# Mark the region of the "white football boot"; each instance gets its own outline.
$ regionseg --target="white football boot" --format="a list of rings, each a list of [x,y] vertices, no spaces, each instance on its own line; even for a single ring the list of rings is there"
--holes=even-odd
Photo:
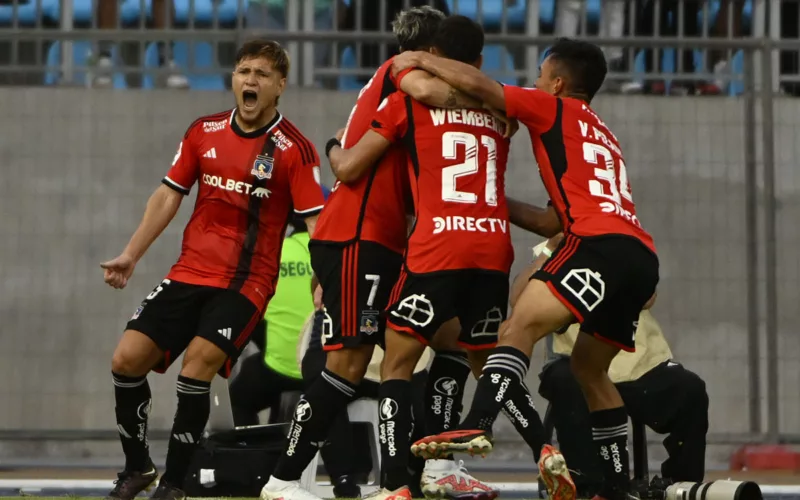
[[[427,498],[447,499],[494,500],[499,493],[469,474],[461,461],[438,459],[430,459],[426,461],[421,481],[421,489]]]

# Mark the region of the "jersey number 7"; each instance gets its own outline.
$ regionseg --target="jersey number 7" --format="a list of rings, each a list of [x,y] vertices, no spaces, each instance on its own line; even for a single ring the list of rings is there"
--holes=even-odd
[[[442,168],[442,200],[451,202],[473,204],[478,202],[478,195],[473,193],[460,191],[456,189],[457,178],[474,174],[479,172],[478,151],[478,138],[472,134],[461,132],[445,132],[442,137],[442,153],[444,158],[448,160],[456,160],[459,145],[463,145],[465,149],[465,162]],[[490,206],[497,206],[496,168],[497,146],[494,138],[483,135],[480,139],[481,145],[487,149],[485,196],[485,203]]]

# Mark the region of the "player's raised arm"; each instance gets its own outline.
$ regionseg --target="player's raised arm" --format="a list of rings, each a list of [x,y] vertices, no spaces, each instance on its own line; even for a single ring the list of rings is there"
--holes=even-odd
[[[546,208],[542,208],[508,197],[507,202],[509,213],[509,218],[511,223],[521,228],[535,233],[541,236],[549,238],[561,232],[562,227],[556,211],[554,207],[550,206]]]
[[[426,52],[417,51],[402,53],[395,57],[393,63],[393,72],[398,73],[406,69],[414,67],[422,69],[440,78],[453,87],[469,95],[487,105],[500,110],[506,110],[503,86],[484,74],[475,66],[450,59],[436,56]]]
[[[481,101],[460,91],[441,79],[425,71],[414,69],[401,78],[398,77],[400,89],[416,100],[432,107],[445,108],[479,108],[484,105]]]
[[[407,118],[406,107],[408,96],[400,92],[396,92],[387,98],[378,109],[378,113],[372,121],[371,129],[367,131],[357,144],[343,150],[338,139],[331,139],[326,146],[326,154],[329,158],[334,175],[343,183],[349,183],[358,179],[372,166],[376,163],[387,149],[396,141],[404,136],[407,130]]]
[[[117,257],[100,265],[104,270],[104,281],[111,286],[118,289],[124,288],[133,273],[135,266],[151,245],[169,224],[176,214],[183,199],[197,179],[199,168],[199,162],[192,139],[192,129],[190,129],[179,146],[171,168],[162,181],[162,185],[158,187],[148,200],[142,220],[122,253]]]
[[[344,183],[351,183],[357,180],[372,166],[376,163],[392,143],[381,135],[369,129],[358,143],[346,149],[342,148],[340,142],[336,139],[332,139],[325,148],[334,174],[338,180]]]

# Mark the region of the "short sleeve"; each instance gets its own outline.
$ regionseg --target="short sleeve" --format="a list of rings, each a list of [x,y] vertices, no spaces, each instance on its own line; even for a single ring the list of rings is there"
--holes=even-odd
[[[200,162],[197,152],[196,142],[194,138],[194,129],[189,129],[179,145],[171,166],[166,176],[162,179],[162,183],[184,195],[188,195],[192,187],[199,177],[200,167]]]
[[[321,186],[320,167],[320,161],[316,148],[308,141],[306,151],[301,154],[298,149],[291,169],[290,188],[295,214],[305,218],[316,215],[322,210],[324,203],[324,197]]]
[[[558,98],[540,90],[509,85],[503,85],[507,117],[516,118],[530,129],[538,133],[544,133],[552,127],[555,121]]]
[[[371,130],[375,131],[389,141],[393,143],[402,138],[407,133],[407,99],[407,95],[401,92],[395,92],[385,99],[378,108],[377,113],[371,123]]]
[[[396,76],[391,73],[391,68],[390,71],[391,79],[396,88],[396,89],[400,89],[402,79],[410,73],[419,68],[411,67],[412,68],[407,68],[396,75]]]

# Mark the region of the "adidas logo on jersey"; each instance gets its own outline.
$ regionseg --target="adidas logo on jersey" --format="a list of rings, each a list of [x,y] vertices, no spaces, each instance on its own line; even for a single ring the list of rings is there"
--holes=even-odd
[[[220,329],[219,328],[218,333],[230,341],[232,333],[232,328],[228,327],[230,328],[226,328]]]
[[[215,148],[212,147],[212,148],[205,153],[203,155],[204,158],[210,158],[215,159],[217,158]]]

